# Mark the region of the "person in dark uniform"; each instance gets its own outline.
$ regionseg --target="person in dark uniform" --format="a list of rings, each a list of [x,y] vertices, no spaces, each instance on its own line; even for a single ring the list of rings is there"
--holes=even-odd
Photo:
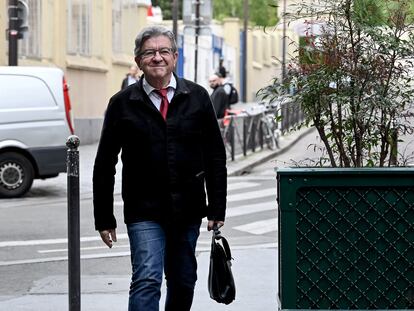
[[[219,119],[223,118],[225,114],[225,110],[229,108],[229,97],[226,93],[224,88],[221,84],[221,79],[218,74],[213,74],[209,79],[209,85],[213,90],[212,94],[210,96],[211,99],[215,110],[217,119]]]
[[[221,77],[221,78],[225,79],[227,76],[227,71],[225,67],[224,66],[223,61],[224,63],[224,58],[222,57],[220,57],[219,62],[218,72]]]

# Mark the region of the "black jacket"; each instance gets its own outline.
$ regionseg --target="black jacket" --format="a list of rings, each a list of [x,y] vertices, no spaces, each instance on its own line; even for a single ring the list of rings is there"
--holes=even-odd
[[[224,88],[221,84],[214,89],[212,95],[211,93],[211,98],[216,113],[216,117],[219,119],[223,118],[225,114],[225,110],[230,107],[229,102],[229,98],[228,93],[227,95]]]
[[[128,73],[126,76],[122,81],[121,86],[121,90],[122,90],[129,86],[128,82],[129,78],[130,75]]]
[[[99,230],[116,228],[116,222],[113,211],[113,197],[115,168],[120,150],[123,165],[122,176],[122,195],[124,203],[124,223],[131,223],[144,220],[195,222],[207,215],[209,220],[224,220],[225,216],[227,184],[226,155],[215,114],[207,91],[199,85],[177,77],[177,88],[169,106],[166,122],[142,88],[142,79],[137,83],[126,88],[113,96],[110,101],[106,113],[94,166],[93,184],[95,227]],[[205,185],[208,197],[208,207],[206,203]]]

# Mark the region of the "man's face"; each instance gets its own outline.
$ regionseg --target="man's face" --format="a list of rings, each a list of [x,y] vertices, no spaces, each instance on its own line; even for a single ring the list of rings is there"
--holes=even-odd
[[[209,80],[209,86],[214,89],[215,88],[218,86],[219,82],[219,77],[213,76],[214,77],[210,77]]]
[[[172,51],[171,47],[171,43],[168,37],[160,35],[162,36],[153,37],[146,40],[143,45],[141,51],[140,55],[135,58],[137,64],[144,73],[145,76],[148,81],[164,81],[165,79],[169,79],[177,61],[178,53]]]

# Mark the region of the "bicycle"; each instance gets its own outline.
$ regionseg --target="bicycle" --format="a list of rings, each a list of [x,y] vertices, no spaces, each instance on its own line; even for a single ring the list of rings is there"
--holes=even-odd
[[[260,102],[258,106],[261,106],[263,110],[263,115],[261,119],[261,127],[263,134],[264,142],[270,150],[274,150],[279,147],[279,139],[281,135],[281,131],[279,127],[277,116],[277,112],[279,108],[279,104],[275,102],[273,103]]]
[[[219,122],[222,137],[226,150],[227,156],[234,160],[235,156],[236,142],[236,137],[240,146],[242,143],[242,139],[239,132],[238,128],[235,124],[235,120],[237,116],[245,116],[244,110],[238,110],[226,109],[224,118],[220,120],[220,124]]]
[[[264,142],[270,150],[274,150],[279,147],[279,143],[278,142],[280,135],[280,131],[277,127],[277,124],[276,119],[273,114],[265,113],[264,113],[260,121],[261,121],[261,127],[263,135]]]

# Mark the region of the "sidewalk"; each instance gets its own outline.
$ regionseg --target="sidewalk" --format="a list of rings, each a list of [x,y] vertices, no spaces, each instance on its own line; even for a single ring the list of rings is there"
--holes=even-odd
[[[236,300],[229,305],[219,304],[210,298],[207,288],[207,282],[209,259],[209,252],[199,253],[197,257],[198,265],[198,277],[193,304],[192,311],[222,310],[235,311],[260,311],[277,310],[277,249],[259,249],[246,250],[232,249],[233,263],[233,270],[236,286]],[[95,276],[81,274],[81,311],[126,311],[128,307],[128,292],[130,280],[130,275]],[[0,301],[0,310],[27,311],[55,311],[68,310],[68,280],[66,275],[48,277],[37,282],[27,295],[17,298]],[[165,285],[163,285],[160,306],[160,310],[164,310],[165,292]]]
[[[313,128],[303,128],[303,129],[289,133],[286,135],[280,137],[278,142],[279,148],[275,150],[270,150],[266,148],[253,153],[251,151],[246,157],[242,155],[236,156],[235,161],[228,160],[227,165],[228,172],[228,176],[237,176],[242,175],[249,172],[256,166],[266,162],[270,160],[278,155],[286,152],[296,143],[304,136],[313,130]]]
[[[277,270],[278,256],[277,248],[259,245],[254,248],[238,247],[232,247],[233,269],[236,285],[236,300],[229,305],[218,304],[209,297],[207,286],[209,259],[209,252],[204,250],[197,253],[198,267],[198,278],[192,311],[206,311],[210,309],[236,311],[258,311],[277,310],[277,286],[278,274]],[[81,305],[83,311],[122,311],[127,310],[128,294],[130,275],[95,276],[82,274],[81,294]],[[68,310],[68,282],[67,275],[54,275],[35,282],[28,295],[7,299],[0,299],[0,310],[27,311],[45,311]],[[265,149],[239,157],[234,161],[228,161],[228,176],[236,176],[248,172],[255,166],[265,162],[286,151],[310,131],[308,128],[297,132],[292,132],[280,139],[280,148],[276,150]],[[87,145],[80,148],[81,159],[83,159],[83,169],[92,165],[86,159],[93,158],[97,145]],[[164,309],[165,291],[165,284],[162,290],[160,310]]]

